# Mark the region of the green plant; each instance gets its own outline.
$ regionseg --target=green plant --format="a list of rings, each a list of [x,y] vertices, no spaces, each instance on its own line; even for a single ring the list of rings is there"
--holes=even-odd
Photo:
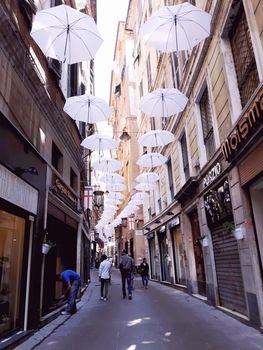
[[[201,243],[202,241],[202,240],[206,238],[206,235],[202,235],[198,237],[197,236],[196,243]]]
[[[222,226],[222,230],[227,234],[233,233],[231,232],[234,230],[235,226],[233,223],[233,222],[226,221]]]

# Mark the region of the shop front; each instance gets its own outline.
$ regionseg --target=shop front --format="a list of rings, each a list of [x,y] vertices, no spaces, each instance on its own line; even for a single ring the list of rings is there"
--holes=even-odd
[[[159,251],[160,262],[161,270],[161,281],[171,283],[171,272],[172,262],[171,258],[169,254],[168,243],[168,239],[167,234],[166,227],[164,224],[157,232]]]
[[[150,275],[151,279],[153,279],[158,280],[159,276],[158,269],[158,256],[156,251],[155,234],[154,232],[151,232],[147,234],[148,246],[149,252],[150,270]]]

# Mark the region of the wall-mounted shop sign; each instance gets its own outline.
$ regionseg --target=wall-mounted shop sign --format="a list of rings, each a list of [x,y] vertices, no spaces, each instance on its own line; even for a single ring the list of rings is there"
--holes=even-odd
[[[213,166],[211,170],[207,173],[203,180],[203,188],[206,188],[208,186],[220,175],[221,171],[221,166],[219,162],[214,166]]]
[[[78,204],[77,198],[67,186],[55,175],[54,174],[53,182],[53,186],[51,186],[50,191],[58,197],[63,201],[69,205],[72,209],[77,210],[77,202]]]
[[[147,239],[151,239],[154,238],[154,232],[151,232],[147,234]]]
[[[263,86],[261,88],[249,106],[245,114],[243,115],[233,131],[227,138],[221,146],[222,153],[226,161],[230,162],[232,158],[248,141],[253,135],[257,129],[258,124],[263,124]]]
[[[169,222],[168,227],[170,228],[180,225],[180,217],[178,216],[177,215],[174,219]]]

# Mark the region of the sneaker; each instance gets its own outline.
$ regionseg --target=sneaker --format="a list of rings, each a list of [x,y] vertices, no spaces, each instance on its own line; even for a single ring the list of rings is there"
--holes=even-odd
[[[62,315],[72,315],[70,313],[66,311],[62,311],[61,314]]]
[[[105,301],[107,301],[107,298],[102,299]]]
[[[105,298],[102,297],[99,299],[103,300]]]
[[[129,300],[132,300],[132,295],[129,295]]]

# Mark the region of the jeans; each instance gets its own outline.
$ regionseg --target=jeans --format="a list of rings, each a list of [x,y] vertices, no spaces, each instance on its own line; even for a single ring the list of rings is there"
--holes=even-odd
[[[127,283],[128,295],[130,296],[132,295],[132,291],[131,278],[131,272],[127,270],[123,270],[121,271],[122,283],[122,287],[123,297],[126,297],[126,281],[127,279]]]
[[[148,275],[144,275],[140,276],[142,277],[142,282],[143,286],[146,286],[147,288],[148,284]]]
[[[101,277],[101,297],[107,298],[108,294],[108,287],[110,279],[102,279]]]
[[[66,309],[64,310],[72,314],[76,312],[76,300],[78,292],[80,285],[80,279],[76,280],[72,283],[68,299],[68,303]]]

